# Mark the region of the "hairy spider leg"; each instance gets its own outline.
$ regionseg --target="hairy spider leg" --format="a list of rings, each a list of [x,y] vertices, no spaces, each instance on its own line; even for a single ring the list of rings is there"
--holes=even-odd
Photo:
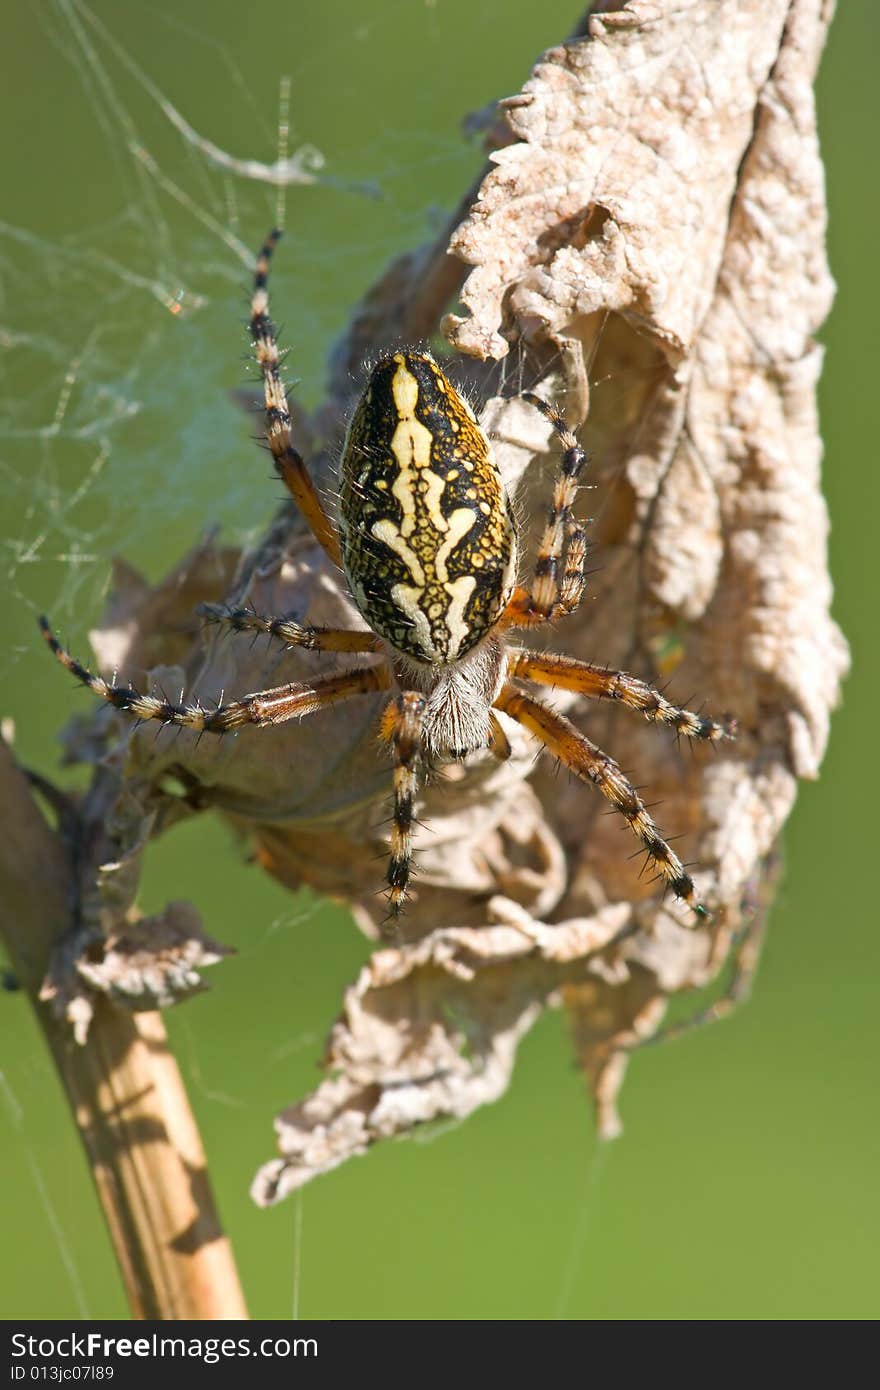
[[[582,780],[593,784],[625,819],[675,896],[687,903],[698,917],[704,919],[709,916],[707,909],[696,901],[693,881],[676,855],[663,839],[636,790],[625,776],[616,762],[595,745],[567,719],[536,700],[520,692],[513,685],[505,685],[494,702],[495,708],[502,710],[533,734],[566,767]]]
[[[489,720],[490,725],[489,742],[489,749],[498,761],[504,761],[511,757],[512,751],[508,737],[494,711],[490,711]]]
[[[315,679],[310,685],[292,683],[245,696],[242,700],[221,704],[213,709],[205,708],[199,702],[176,705],[159,696],[142,694],[132,687],[116,685],[91,672],[72,657],[54,636],[45,617],[40,617],[39,624],[44,638],[56,657],[77,679],[94,693],[117,708],[126,710],[141,720],[154,720],[202,732],[222,734],[251,723],[260,726],[280,724],[359,695],[390,689],[392,678],[388,666],[362,667]]]
[[[508,654],[507,676],[573,691],[589,698],[614,700],[642,714],[648,721],[667,724],[679,735],[715,743],[735,737],[736,722],[729,717],[717,722],[671,703],[656,689],[647,683],[623,671],[612,670],[556,653],[537,653],[524,649],[511,649]]]
[[[309,650],[355,653],[377,652],[382,650],[382,640],[371,632],[361,630],[335,629],[299,624],[289,619],[263,616],[251,609],[216,603],[202,603],[197,610],[209,622],[230,627],[237,632],[252,631],[274,637],[291,647],[302,647]]]
[[[562,453],[546,525],[540,542],[531,590],[518,586],[510,599],[503,620],[506,626],[528,627],[551,621],[574,611],[580,604],[586,582],[585,568],[588,549],[586,526],[572,518],[572,509],[577,495],[580,474],[588,459],[561,414],[554,406],[531,393],[523,393],[522,398],[539,410],[551,424],[560,442]]]
[[[417,781],[417,766],[421,751],[421,733],[426,701],[418,692],[403,691],[390,701],[384,710],[380,726],[380,738],[390,744],[392,753],[394,800],[391,839],[391,854],[387,873],[389,909],[393,917],[399,914],[406,898],[411,869],[412,851],[412,827]]]
[[[280,374],[279,351],[274,327],[269,316],[268,281],[269,266],[274,249],[282,234],[277,228],[269,234],[257,257],[249,328],[256,357],[264,383],[267,440],[278,472],[305,519],[312,533],[334,563],[341,566],[339,538],[335,527],[325,511],[302,457],[291,442],[291,420],[286,393]]]

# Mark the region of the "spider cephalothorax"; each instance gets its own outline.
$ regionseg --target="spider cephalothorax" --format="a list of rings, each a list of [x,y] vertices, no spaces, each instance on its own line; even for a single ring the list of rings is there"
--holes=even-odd
[[[275,332],[268,315],[267,274],[278,233],[273,231],[258,256],[250,330],[265,389],[267,439],[278,471],[329,558],[340,566],[369,631],[325,629],[218,605],[206,606],[207,616],[241,630],[264,631],[291,645],[358,656],[358,663],[318,679],[249,694],[210,711],[197,703],[177,705],[91,674],[64,650],[41,618],[43,634],[60,661],[101,698],[139,717],[220,734],[246,725],[276,725],[362,694],[388,691],[379,729],[393,760],[394,806],[388,875],[390,908],[397,913],[407,894],[411,859],[411,831],[420,764],[488,749],[501,759],[511,752],[499,713],[519,723],[579,778],[593,783],[627,821],[672,893],[703,915],[691,878],[657,829],[637,791],[614,762],[567,719],[524,691],[521,682],[551,685],[594,699],[614,699],[688,737],[716,742],[733,734],[732,720],[719,723],[670,704],[661,693],[635,677],[563,656],[535,652],[509,643],[511,630],[543,626],[577,609],[585,587],[586,530],[572,515],[585,455],[557,409],[533,394],[524,397],[550,421],[563,453],[530,587],[517,586],[517,539],[508,497],[489,442],[470,408],[435,361],[425,352],[397,350],[374,364],[348,428],[340,465],[338,523],[330,519],[294,445]]]

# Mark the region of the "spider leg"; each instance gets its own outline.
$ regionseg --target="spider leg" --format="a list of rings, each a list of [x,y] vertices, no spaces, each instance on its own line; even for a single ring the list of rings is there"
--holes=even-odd
[[[269,316],[268,277],[270,260],[281,233],[277,228],[269,234],[257,257],[249,328],[258,364],[263,378],[266,415],[266,435],[276,468],[313,534],[334,563],[341,566],[341,556],[337,531],[326,512],[301,456],[291,442],[291,422],[286,393],[279,370],[279,351],[274,327]]]
[[[56,639],[45,618],[39,618],[39,624],[44,638],[56,657],[77,679],[94,693],[117,708],[128,710],[140,720],[154,720],[203,732],[222,734],[250,723],[261,726],[278,724],[312,713],[321,708],[360,695],[390,688],[391,674],[386,664],[359,668],[316,679],[309,685],[294,683],[246,695],[243,699],[206,709],[200,703],[174,704],[164,698],[140,693],[132,687],[113,684],[93,673],[76,661]]]
[[[511,685],[505,685],[493,704],[526,728],[565,766],[582,780],[592,783],[624,818],[641,842],[649,857],[676,896],[688,904],[699,918],[709,917],[706,908],[696,901],[693,881],[679,859],[660,834],[637,791],[625,776],[616,762],[595,745],[567,719],[536,700],[523,694]]]
[[[512,750],[507,735],[494,712],[490,711],[490,732],[489,749],[497,760],[504,761],[511,756]]]
[[[614,700],[643,714],[648,721],[667,724],[686,737],[717,743],[735,736],[736,723],[730,716],[718,722],[672,704],[655,688],[626,672],[610,670],[559,654],[534,652],[524,649],[511,649],[508,660],[508,676],[574,691],[589,698]]]
[[[209,622],[228,626],[237,632],[249,631],[262,632],[278,639],[291,647],[297,646],[312,650],[346,652],[376,652],[382,649],[382,640],[370,631],[346,630],[301,625],[291,620],[263,616],[249,609],[211,603],[202,603],[197,611]]]
[[[560,585],[558,605],[551,616],[556,617],[565,616],[575,611],[581,603],[588,578],[587,561],[589,557],[590,545],[585,524],[570,520],[567,527],[568,540],[565,555],[564,569]]]
[[[563,450],[547,521],[540,543],[531,590],[518,587],[512,596],[502,620],[506,626],[532,626],[551,621],[575,610],[581,601],[586,581],[585,567],[588,548],[586,527],[573,519],[572,510],[577,495],[580,474],[586,462],[586,455],[558,409],[531,393],[523,393],[523,399],[536,407],[552,425]]]
[[[393,764],[394,801],[391,840],[391,854],[387,873],[389,910],[393,917],[399,914],[405,901],[410,876],[412,853],[412,828],[414,804],[417,787],[417,765],[421,750],[422,723],[426,702],[422,694],[405,690],[388,703],[383,713],[380,729],[380,738],[391,745]]]

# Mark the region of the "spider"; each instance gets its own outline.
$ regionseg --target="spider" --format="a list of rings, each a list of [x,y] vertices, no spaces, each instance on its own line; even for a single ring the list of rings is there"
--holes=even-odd
[[[59,661],[97,696],[144,719],[222,735],[248,724],[271,726],[368,693],[388,692],[378,730],[393,763],[393,814],[387,882],[390,915],[397,915],[406,899],[411,870],[413,817],[420,768],[487,749],[500,759],[511,752],[498,712],[519,723],[577,777],[594,785],[627,822],[666,885],[702,919],[708,915],[683,864],[660,834],[638,793],[617,764],[570,721],[521,687],[525,683],[557,687],[593,699],[613,699],[686,737],[717,743],[734,735],[733,720],[718,722],[671,704],[659,691],[632,675],[561,655],[538,652],[511,643],[512,631],[540,629],[575,611],[586,586],[587,531],[572,513],[586,456],[559,410],[531,392],[522,397],[545,416],[558,440],[561,461],[530,585],[517,584],[518,544],[511,506],[489,442],[470,407],[427,351],[398,350],[375,361],[348,427],[340,463],[338,521],[330,519],[291,436],[291,421],[268,299],[268,267],[281,232],[271,232],[257,257],[249,329],[265,388],[266,435],[276,468],[319,544],[342,572],[369,631],[312,627],[238,608],[204,604],[205,615],[236,630],[253,630],[311,650],[368,656],[374,659],[312,680],[259,691],[209,710],[197,702],[172,704],[165,698],[108,682],[80,665],[56,639],[45,617],[39,620],[43,636]]]

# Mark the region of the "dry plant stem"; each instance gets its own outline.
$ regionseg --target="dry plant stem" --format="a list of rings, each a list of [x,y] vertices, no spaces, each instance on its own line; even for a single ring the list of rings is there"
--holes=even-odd
[[[169,1050],[159,1013],[126,1014],[100,999],[84,1046],[76,1045],[69,1026],[38,1000],[51,948],[70,923],[72,873],[61,838],[49,827],[35,802],[27,780],[5,745],[0,744],[0,801],[7,813],[0,849],[0,929],[18,981],[29,994],[50,1049],[80,1133],[120,1267],[132,1316],[141,1319],[245,1319],[247,1314],[229,1242],[222,1233],[212,1197],[201,1142],[176,1063]]]

